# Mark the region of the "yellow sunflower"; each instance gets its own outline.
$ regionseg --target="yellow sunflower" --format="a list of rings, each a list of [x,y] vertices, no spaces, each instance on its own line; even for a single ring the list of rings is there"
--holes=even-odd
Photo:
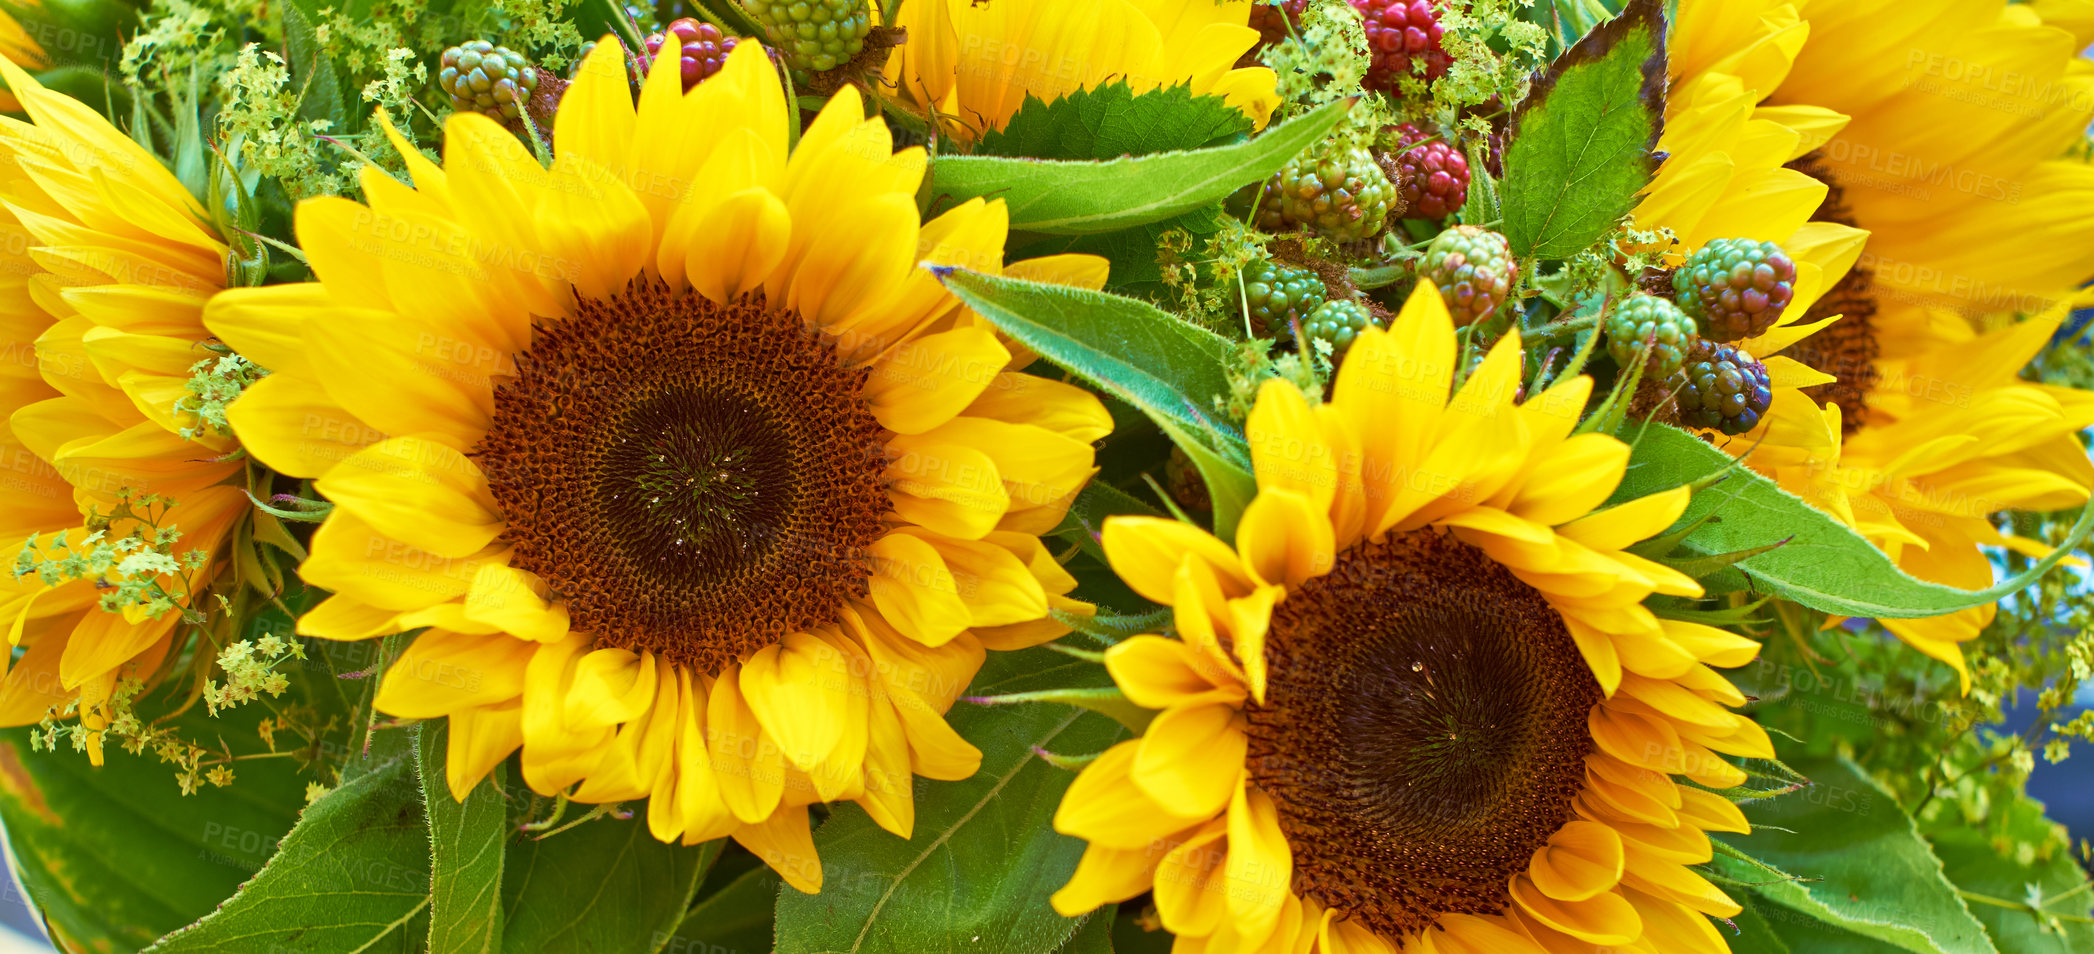
[[[1660,619],[1641,603],[1649,594],[1700,595],[1694,580],[1622,550],[1676,522],[1689,498],[1683,487],[1598,510],[1622,478],[1630,451],[1611,436],[1571,433],[1590,394],[1589,378],[1565,380],[1521,403],[1518,335],[1507,336],[1449,398],[1459,346],[1438,294],[1415,294],[1386,333],[1370,328],[1350,347],[1328,403],[1313,406],[1287,382],[1266,383],[1247,424],[1258,488],[1231,546],[1188,524],[1144,517],[1108,520],[1102,541],[1113,568],[1139,594],[1174,607],[1175,636],[1136,636],[1107,650],[1106,664],[1131,701],[1160,711],[1141,737],[1108,749],[1073,782],[1055,818],[1056,829],[1090,842],[1072,879],[1052,900],[1068,915],[1150,890],[1179,951],[1519,953],[1616,948],[1665,952],[1726,950],[1706,915],[1733,916],[1740,907],[1689,867],[1711,860],[1710,831],[1746,831],[1744,816],[1723,796],[1674,781],[1675,774],[1716,790],[1741,784],[1745,774],[1715,753],[1771,757],[1766,734],[1730,708],[1746,701],[1712,666],[1743,666],[1758,643],[1703,625]]]
[[[305,478],[335,503],[300,574],[335,594],[299,620],[301,633],[340,640],[427,628],[383,678],[375,706],[400,717],[450,718],[449,782],[459,797],[519,747],[523,779],[536,791],[598,803],[647,798],[651,832],[690,843],[732,834],[805,892],[820,888],[806,806],[849,799],[904,837],[913,826],[912,777],[967,778],[980,757],[941,717],[991,649],[1031,645],[1067,631],[1043,620],[1075,585],[1039,542],[1093,471],[1093,446],[1111,419],[1087,391],[1010,370],[1010,352],[918,263],[1002,270],[1006,207],[977,200],[923,223],[914,198],[926,168],[922,149],[894,152],[887,129],[849,88],[836,95],[790,151],[781,82],[756,44],[738,47],[719,74],[685,94],[674,71],[658,71],[633,103],[616,43],[601,43],[559,105],[551,170],[493,121],[464,112],[449,119],[442,167],[405,148],[412,188],[366,167],[368,206],[330,197],[301,204],[296,229],[319,281],[228,293],[209,310],[211,329],[272,371],[228,415],[258,459]],[[1106,278],[1102,259],[1067,256],[1016,263],[1004,273],[1097,286]]]
[[[19,20],[4,7],[0,7],[0,57],[26,69],[38,70],[47,68],[50,64],[49,56]],[[10,92],[0,89],[0,112],[17,113],[22,111],[21,102]]]
[[[1731,88],[1751,115],[1799,133],[1780,174],[1812,176],[1820,190],[1801,229],[1772,217],[1732,216],[1703,238],[1726,234],[1819,247],[1837,229],[1869,236],[1858,260],[1844,248],[1779,327],[1743,346],[1766,361],[1778,387],[1774,405],[1760,429],[1719,443],[1789,489],[1852,525],[1916,577],[1966,588],[1990,586],[1994,572],[1981,544],[2041,553],[2043,548],[1996,531],[1990,517],[2004,510],[2050,510],[2085,502],[2094,473],[2075,434],[2094,422],[2094,395],[2021,381],[2017,373],[2044,344],[2080,283],[2094,273],[2094,167],[2063,157],[2094,116],[2094,66],[2072,55],[2084,43],[2071,29],[2042,22],[2045,11],[2069,18],[2079,5],[2032,6],[1951,0],[1915,8],[1884,3],[1738,4],[1685,0],[1680,11],[1683,50],[1742,51],[1726,60],[1690,53],[1676,88]],[[1882,621],[1894,634],[1968,678],[1958,643],[1974,638],[1994,614],[1983,607],[1932,619]],[[1760,192],[1733,184],[1722,201],[1751,208]],[[1690,147],[1667,163],[1706,161],[1710,149]]]
[[[1259,32],[1248,25],[1252,0],[1002,0],[993,4],[967,0],[915,0],[902,6],[895,25],[907,30],[909,40],[889,59],[886,76],[909,104],[938,116],[942,131],[969,143],[991,129],[1001,129],[1031,95],[1049,103],[1075,91],[1124,79],[1136,93],[1188,83],[1194,95],[1220,95],[1262,127],[1278,103],[1274,73],[1265,67],[1235,68],[1236,60],[1259,41]]]
[[[0,253],[0,349],[0,456],[8,470],[0,485],[0,540],[27,541],[13,574],[0,578],[0,620],[13,646],[27,648],[0,683],[0,725],[32,724],[77,702],[90,757],[99,765],[107,701],[121,674],[152,675],[177,639],[182,613],[154,601],[155,596],[187,602],[199,585],[216,577],[229,535],[246,510],[238,445],[182,409],[194,365],[219,357],[204,348],[203,307],[224,282],[227,249],[195,200],[161,162],[87,106],[43,87],[9,60],[0,59],[0,71],[30,119],[0,118],[0,227],[7,243]],[[98,544],[127,538],[160,546],[176,564],[126,560],[100,573],[65,569],[67,562],[90,559]],[[193,553],[204,562],[179,565]]]

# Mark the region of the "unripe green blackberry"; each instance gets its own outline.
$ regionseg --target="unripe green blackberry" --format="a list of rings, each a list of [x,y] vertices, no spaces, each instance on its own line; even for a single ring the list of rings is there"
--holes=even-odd
[[[1764,365],[1733,344],[1697,340],[1687,351],[1683,368],[1673,380],[1675,400],[1681,423],[1733,435],[1743,434],[1757,425],[1771,404],[1772,396],[1769,377]]]
[[[1306,321],[1309,315],[1329,298],[1326,287],[1314,270],[1292,267],[1268,260],[1260,260],[1247,265],[1243,273],[1243,301],[1249,313],[1253,333],[1258,337],[1285,340],[1291,337],[1293,326]]]
[[[1703,337],[1717,341],[1734,341],[1761,335],[1776,323],[1793,296],[1797,271],[1792,259],[1775,243],[1734,238],[1712,240],[1689,257],[1672,276],[1675,298],[1683,311],[1697,320]]]
[[[1360,333],[1375,322],[1366,306],[1356,301],[1344,300],[1330,300],[1314,309],[1303,324],[1303,333],[1307,342],[1326,341],[1331,344],[1331,357],[1335,359],[1346,351]]]
[[[505,123],[518,121],[524,105],[539,85],[539,72],[520,54],[485,40],[475,40],[444,50],[440,59],[439,85],[450,95],[453,108],[458,111],[478,112]]]
[[[1386,217],[1398,199],[1398,189],[1365,147],[1338,147],[1328,143],[1311,149],[1289,161],[1276,176],[1280,213],[1288,225],[1306,227],[1339,244],[1362,241],[1381,233],[1386,224]]]
[[[1646,338],[1653,339],[1645,376],[1661,382],[1679,371],[1696,334],[1695,322],[1681,311],[1669,300],[1652,295],[1637,293],[1615,308],[1604,323],[1609,353],[1625,372],[1631,367]]]
[[[743,5],[765,29],[770,45],[783,54],[789,66],[798,70],[816,72],[831,70],[843,65],[861,52],[872,25],[869,0],[743,0]]]
[[[1517,276],[1517,264],[1503,235],[1475,226],[1461,225],[1441,232],[1428,247],[1420,263],[1419,274],[1439,291],[1455,324],[1466,326],[1488,317],[1505,301]]]

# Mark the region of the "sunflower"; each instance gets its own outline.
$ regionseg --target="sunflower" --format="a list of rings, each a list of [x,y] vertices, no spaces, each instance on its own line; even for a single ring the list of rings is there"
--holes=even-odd
[[[1681,5],[1682,48],[1739,52],[1726,59],[1688,53],[1681,88],[1732,88],[1751,115],[1799,133],[1778,175],[1811,177],[1819,191],[1800,229],[1770,217],[1730,217],[1714,233],[1805,245],[1837,228],[1869,237],[1858,259],[1844,252],[1774,331],[1744,344],[1784,387],[1760,429],[1719,443],[1796,494],[1846,521],[1918,578],[1976,590],[1991,585],[1993,572],[1982,545],[2042,554],[2044,547],[1998,532],[1990,518],[2003,510],[2054,510],[2085,502],[2094,473],[2075,434],[2094,422],[2094,400],[2083,392],[2023,382],[2017,373],[2047,340],[2080,283],[2094,271],[2094,167],[2064,157],[2094,114],[2094,65],[2073,57],[2082,39],[2029,6],[1952,0],[1917,9],[1884,3],[1744,5],[1688,0]],[[1931,619],[1881,621],[1888,630],[1969,680],[1959,644],[1975,637],[1994,615],[1989,605]],[[1723,200],[1745,207],[1760,193],[1733,185]]]
[[[110,697],[121,675],[152,676],[175,643],[184,614],[171,603],[190,603],[218,573],[232,530],[247,511],[238,445],[184,409],[193,367],[220,357],[205,348],[204,304],[223,285],[228,250],[196,201],[160,161],[81,102],[46,89],[9,60],[0,57],[0,71],[30,120],[0,119],[0,227],[6,231],[0,314],[0,454],[9,471],[0,485],[0,540],[26,540],[13,574],[0,579],[0,624],[8,625],[10,645],[26,648],[0,683],[0,725],[31,724],[77,704],[89,757],[99,765]],[[103,571],[84,570],[114,541],[128,541],[144,549]]]
[[[1694,580],[1622,549],[1675,523],[1689,499],[1683,487],[1600,509],[1624,475],[1629,448],[1608,435],[1572,435],[1592,382],[1573,377],[1519,404],[1520,340],[1509,334],[1449,398],[1459,346],[1439,295],[1414,294],[1388,332],[1365,330],[1340,366],[1331,402],[1313,406],[1287,382],[1265,383],[1246,427],[1259,489],[1230,545],[1184,522],[1132,517],[1108,520],[1102,542],[1113,569],[1140,595],[1173,606],[1175,636],[1140,635],[1109,648],[1105,663],[1130,700],[1159,711],[1142,736],[1103,752],[1070,786],[1054,826],[1090,842],[1071,881],[1052,898],[1070,916],[1149,890],[1181,950],[1526,952],[1563,951],[1594,945],[1664,951],[1725,950],[1706,916],[1731,917],[1740,907],[1689,867],[1711,859],[1710,831],[1746,831],[1744,816],[1723,796],[1674,781],[1678,774],[1712,790],[1737,786],[1745,774],[1715,753],[1771,757],[1766,734],[1729,708],[1746,701],[1714,668],[1749,662],[1757,643],[1707,626],[1659,618],[1641,603],[1649,594],[1700,595]]]
[[[787,98],[758,46],[738,47],[720,73],[685,94],[674,71],[657,71],[633,104],[615,42],[590,55],[554,118],[558,160],[546,170],[515,137],[481,115],[452,116],[441,168],[401,143],[415,186],[365,168],[367,206],[334,197],[302,203],[295,224],[319,281],[229,293],[206,316],[214,332],[272,370],[228,414],[258,459],[305,478],[335,503],[300,574],[334,594],[300,618],[301,633],[337,640],[427,628],[384,676],[374,705],[401,718],[449,717],[448,783],[459,798],[519,747],[523,778],[535,791],[599,803],[648,798],[649,829],[663,841],[737,837],[805,892],[820,888],[806,806],[848,799],[903,837],[913,827],[912,775],[958,780],[975,772],[980,756],[942,717],[990,649],[1028,646],[1067,631],[1043,619],[1051,609],[1088,610],[1040,541],[1094,470],[1092,442],[1110,429],[1107,411],[1082,389],[1012,371],[1010,352],[918,262],[1002,270],[1006,207],[975,201],[921,223],[915,199],[927,162],[921,149],[893,151],[887,128],[846,88],[787,150]],[[1096,286],[1106,278],[1101,259],[1067,256],[1016,263],[1005,273]]]
[[[0,6],[0,57],[26,69],[40,70],[50,67],[50,59],[36,39],[8,9]],[[15,113],[23,112],[21,102],[11,93],[0,89],[0,112]]]
[[[939,116],[942,131],[969,143],[991,129],[1001,129],[1031,95],[1049,103],[1073,92],[1124,79],[1136,93],[1189,83],[1192,94],[1221,96],[1262,127],[1278,103],[1272,69],[1235,67],[1236,60],[1259,41],[1259,32],[1248,25],[1251,0],[1006,0],[987,4],[969,0],[921,0],[903,5],[896,22],[910,37],[889,61],[885,75],[911,106]]]

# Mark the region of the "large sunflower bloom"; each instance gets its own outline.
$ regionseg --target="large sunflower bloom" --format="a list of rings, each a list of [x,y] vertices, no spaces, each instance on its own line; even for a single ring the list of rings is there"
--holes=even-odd
[[[907,30],[909,39],[888,61],[887,78],[913,106],[936,114],[945,133],[970,142],[989,130],[1002,128],[1030,96],[1050,102],[1076,91],[1124,79],[1136,93],[1187,83],[1195,95],[1219,95],[1262,126],[1278,103],[1274,73],[1265,67],[1235,68],[1236,60],[1259,41],[1259,31],[1248,26],[1251,0],[1000,0],[994,4],[967,0],[915,0],[902,6],[896,25]]]
[[[2023,5],[1951,0],[1920,9],[1884,4],[1734,4],[1689,0],[1681,5],[1682,48],[1745,51],[1682,80],[1685,87],[1725,84],[1742,90],[1753,115],[1808,130],[1784,175],[1810,174],[1823,190],[1800,231],[1768,219],[1730,218],[1717,233],[1783,242],[1846,225],[1868,231],[1868,243],[1857,264],[1798,300],[1782,327],[1746,345],[1784,385],[1762,428],[1722,444],[1790,490],[1851,524],[1916,577],[1966,588],[1990,586],[1994,573],[1981,545],[2042,549],[1999,533],[1989,518],[2002,510],[2053,510],[2085,502],[2094,475],[2075,433],[2094,422],[2094,395],[2022,382],[2017,372],[2042,347],[2076,285],[2094,272],[2094,167],[2062,158],[2094,113],[2094,65],[2074,58],[2081,40]],[[1882,621],[1889,631],[1968,677],[1958,643],[1974,638],[1994,615],[1991,606],[1930,619]],[[1730,196],[1743,205],[1754,195],[1741,189]],[[2036,315],[2014,326],[2015,311]],[[1974,333],[1970,318],[1994,330]]]
[[[183,613],[134,601],[109,606],[99,584],[136,576],[175,601],[190,602],[193,587],[216,576],[229,533],[246,510],[236,443],[179,410],[194,364],[216,357],[200,345],[210,337],[201,320],[205,303],[223,284],[228,249],[204,217],[200,205],[160,161],[81,102],[46,89],[8,60],[0,59],[0,71],[30,120],[0,119],[0,228],[7,232],[0,286],[0,349],[0,454],[10,473],[0,484],[0,540],[30,540],[23,553],[35,566],[59,563],[93,549],[89,523],[117,518],[100,529],[105,539],[139,536],[209,557],[198,567],[163,572],[135,566],[95,578],[55,579],[37,571],[0,576],[0,621],[14,646],[27,647],[0,684],[0,725],[32,724],[77,702],[90,758],[99,764],[108,700],[121,674],[152,675],[177,639]],[[163,514],[148,498],[172,501]]]
[[[1770,757],[1765,733],[1729,708],[1746,701],[1711,665],[1740,666],[1755,656],[1757,643],[1707,626],[1660,619],[1641,604],[1649,594],[1700,595],[1692,579],[1621,550],[1672,525],[1689,500],[1684,487],[1598,510],[1623,477],[1629,449],[1609,435],[1570,435],[1592,387],[1580,376],[1516,404],[1521,351],[1513,334],[1449,397],[1459,346],[1438,295],[1415,294],[1387,332],[1366,330],[1347,353],[1329,403],[1313,407],[1287,382],[1266,383],[1247,424],[1258,488],[1231,546],[1188,524],[1144,517],[1108,520],[1102,542],[1113,568],[1139,594],[1174,607],[1175,636],[1137,636],[1107,650],[1106,664],[1131,701],[1160,711],[1141,738],[1116,745],[1084,770],[1063,799],[1055,827],[1091,843],[1054,905],[1068,915],[1150,890],[1179,951],[1538,953],[1602,946],[1662,951],[1725,951],[1725,942],[1704,915],[1733,916],[1740,907],[1689,867],[1712,858],[1707,830],[1746,831],[1743,815],[1725,797],[1673,781],[1676,773],[1715,790],[1740,785],[1745,774],[1715,753]]]
[[[0,8],[0,57],[26,69],[44,69],[50,65],[49,56],[18,19],[5,8]],[[22,111],[21,102],[10,92],[0,89],[0,112],[16,113]]]
[[[274,373],[250,389],[229,415],[260,460],[305,478],[336,504],[300,573],[335,594],[299,620],[306,635],[349,640],[428,627],[384,677],[374,705],[399,717],[450,718],[448,781],[460,797],[513,751],[531,788],[596,803],[646,798],[649,829],[661,840],[737,837],[804,891],[820,888],[806,806],[850,799],[904,837],[913,827],[912,774],[954,780],[974,773],[980,757],[941,717],[991,649],[1030,645],[1066,631],[1040,622],[1075,584],[1039,543],[1088,476],[1110,416],[1086,391],[1009,370],[1010,352],[918,262],[1002,268],[1005,206],[977,201],[920,224],[915,198],[927,161],[921,149],[898,151],[852,89],[837,94],[788,154],[786,97],[759,47],[740,46],[719,74],[685,94],[674,71],[656,71],[634,105],[615,43],[604,42],[587,61],[554,119],[558,161],[545,170],[513,135],[474,113],[450,118],[442,168],[407,150],[413,188],[366,168],[368,206],[330,197],[301,204],[296,228],[319,281],[232,293],[210,310],[210,327]],[[1073,256],[1019,263],[1010,273],[1102,284],[1102,260]]]

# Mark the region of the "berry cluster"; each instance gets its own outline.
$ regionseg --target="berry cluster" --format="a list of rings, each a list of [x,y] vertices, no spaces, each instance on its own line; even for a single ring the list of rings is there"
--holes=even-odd
[[[1279,215],[1286,226],[1308,227],[1324,237],[1342,243],[1363,241],[1381,232],[1398,198],[1397,189],[1368,149],[1327,144],[1306,151],[1285,164],[1275,178]],[[1261,226],[1266,221],[1261,205]],[[1267,202],[1273,197],[1269,190]]]
[[[1456,212],[1465,204],[1472,175],[1466,158],[1447,139],[1432,136],[1410,123],[1397,126],[1397,147],[1393,156],[1402,173],[1403,194],[1408,217],[1438,220]]]
[[[1261,0],[1253,5],[1249,13],[1248,25],[1261,33],[1258,43],[1240,57],[1236,65],[1241,68],[1259,65],[1264,50],[1288,41],[1293,34],[1299,31],[1301,19],[1306,9],[1308,0],[1282,0],[1276,4]]]
[[[670,36],[676,37],[681,43],[680,69],[683,88],[687,92],[723,68],[728,55],[737,46],[738,38],[724,35],[717,26],[690,17],[673,20],[661,33],[650,34],[646,39],[644,53],[639,57],[643,74],[650,73],[654,62]]]
[[[1793,296],[1797,272],[1792,260],[1776,243],[1733,238],[1712,240],[1689,257],[1671,278],[1679,307],[1699,322],[1702,336],[1714,341],[1735,341],[1758,336],[1774,326]]]
[[[1429,0],[1348,0],[1365,20],[1366,39],[1372,55],[1369,71],[1362,83],[1368,88],[1394,94],[1399,93],[1398,80],[1415,76],[1428,82],[1445,74],[1451,64],[1451,58],[1442,47],[1442,29],[1435,4]]]
[[[1460,225],[1442,232],[1428,246],[1419,265],[1419,275],[1439,291],[1456,325],[1465,326],[1489,317],[1505,301],[1517,276],[1517,266],[1505,236],[1476,226]]]
[[[1631,296],[1608,315],[1604,326],[1609,354],[1624,371],[1631,367],[1639,350],[1649,341],[1651,350],[1645,372],[1652,380],[1665,381],[1684,366],[1686,352],[1695,340],[1696,324],[1668,299],[1641,293]]]
[[[1699,340],[1686,352],[1684,368],[1674,380],[1676,406],[1682,423],[1731,435],[1744,434],[1757,425],[1771,404],[1772,396],[1769,376],[1764,364],[1733,344]]]
[[[819,72],[835,69],[860,54],[872,27],[869,0],[743,0],[743,5],[764,28],[772,46],[782,53],[789,65],[797,71]]]
[[[1344,300],[1330,300],[1315,308],[1304,323],[1305,352],[1312,350],[1307,342],[1324,341],[1330,343],[1333,360],[1345,352],[1361,332],[1371,325],[1376,324],[1366,306],[1356,301]]]
[[[524,104],[537,89],[540,78],[537,70],[519,53],[484,40],[476,40],[445,49],[440,58],[439,86],[450,95],[453,109],[463,112],[479,112],[505,124],[521,118]]]
[[[1327,301],[1327,288],[1313,270],[1292,267],[1268,260],[1259,260],[1246,267],[1243,274],[1243,304],[1249,314],[1253,332],[1258,337],[1285,340],[1291,337],[1294,325],[1305,322],[1311,313]]]

